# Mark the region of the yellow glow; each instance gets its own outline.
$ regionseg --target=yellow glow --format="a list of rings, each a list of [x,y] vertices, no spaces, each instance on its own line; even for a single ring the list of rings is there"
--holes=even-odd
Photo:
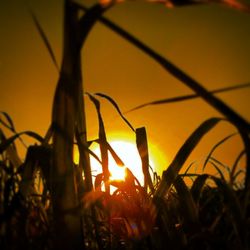
[[[107,139],[114,150],[124,163],[125,167],[118,166],[110,153],[109,154],[109,162],[110,180],[125,180],[125,168],[129,168],[134,175],[143,186],[144,182],[144,179],[141,165],[141,161],[136,145],[126,134],[118,133],[114,133]],[[166,159],[156,146],[149,143],[149,162],[152,169],[157,172],[158,175],[161,175],[161,170],[167,166]],[[92,168],[93,183],[96,175],[102,173],[102,168],[100,164],[94,157],[90,156],[91,170]],[[100,158],[100,152],[98,143],[91,146],[91,150]],[[79,161],[79,154],[76,147],[74,153],[74,161],[77,165]],[[150,175],[152,172],[150,169]]]
[[[110,142],[111,146],[124,163],[124,167],[118,166],[115,161],[112,157],[110,153],[109,156],[109,169],[111,176],[110,180],[123,180],[125,179],[125,166],[126,167],[130,169],[135,176],[140,182],[142,185],[143,183],[143,176],[141,168],[141,162],[139,154],[138,154],[136,146],[130,142],[121,140],[114,140]],[[94,176],[102,172],[101,166],[100,165],[98,161],[92,157],[91,158],[91,164]],[[93,152],[100,157],[100,153],[99,148],[97,145],[94,149],[93,147]]]

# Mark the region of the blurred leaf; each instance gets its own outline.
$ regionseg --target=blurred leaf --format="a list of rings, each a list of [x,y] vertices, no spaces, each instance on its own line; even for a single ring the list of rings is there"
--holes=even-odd
[[[56,58],[51,45],[45,33],[36,16],[33,12],[33,11],[30,10],[30,13],[36,27],[46,47],[53,62],[58,72],[59,72],[59,68],[58,64],[56,60]]]
[[[230,173],[230,168],[224,164],[220,161],[216,159],[213,157],[211,157],[209,161],[209,162],[217,171],[220,176],[220,177],[222,180],[226,180],[225,175],[225,171],[226,169],[227,173]],[[221,170],[220,167],[223,167],[224,171]]]
[[[5,118],[7,120],[8,124],[1,119],[0,118],[0,123],[1,123],[7,128],[13,132],[15,133],[16,131],[14,125],[14,124],[11,118],[8,114],[8,113],[1,111],[0,110],[0,114],[2,114]]]
[[[113,158],[118,166],[123,166],[125,165],[121,158],[119,157],[115,151],[107,141],[107,146],[108,150],[111,154]]]
[[[94,187],[95,185],[95,190],[100,190],[101,192],[101,185],[103,180],[103,176],[104,177],[102,173],[101,173],[97,175],[96,174],[95,180]]]
[[[192,133],[179,150],[174,159],[170,165],[167,169],[168,170],[163,171],[162,180],[156,192],[156,196],[164,197],[166,193],[175,180],[178,175],[179,172],[188,157],[193,150],[197,145],[204,135],[212,129],[216,124],[222,120],[224,119],[220,118],[210,118],[204,122]]]
[[[245,150],[242,150],[236,159],[231,169],[230,174],[230,184],[233,185],[235,178],[236,180],[235,173],[239,162],[245,154],[246,153]]]
[[[210,4],[218,4],[230,7],[239,11],[247,12],[248,14],[250,11],[250,5],[243,2],[235,0],[192,0],[185,0],[181,1],[175,0],[148,0],[149,2],[158,3],[162,4],[169,8],[187,6],[191,5]]]
[[[194,182],[192,186],[190,191],[192,195],[194,202],[197,204],[201,195],[202,190],[209,176],[208,174],[202,174],[198,176],[197,177]]]

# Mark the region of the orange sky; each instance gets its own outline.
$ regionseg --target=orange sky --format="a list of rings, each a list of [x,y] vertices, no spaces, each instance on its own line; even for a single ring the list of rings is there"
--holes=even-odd
[[[105,15],[141,39],[148,45],[172,61],[208,89],[219,88],[250,81],[250,15],[217,5],[168,9],[160,5],[140,2],[120,3]],[[58,62],[61,60],[62,34],[62,1],[39,0],[35,1],[1,0],[0,8],[0,109],[9,113],[12,117],[18,131],[27,130],[33,130],[43,135],[50,124],[52,100],[58,76],[44,45],[35,28],[24,2],[28,3],[35,12],[49,39],[55,52]],[[85,90],[92,93],[97,92],[102,92],[111,96],[117,101],[123,112],[145,102],[192,93],[189,89],[171,76],[153,61],[141,52],[102,25],[98,23],[92,31],[83,49],[83,77]],[[149,107],[130,113],[126,116],[135,127],[146,126],[150,142],[158,148],[165,157],[159,168],[159,172],[166,167],[184,141],[201,122],[212,116],[221,116],[215,110],[199,99],[180,103]],[[199,162],[209,153],[209,148],[225,136],[235,131],[234,127],[222,122],[217,128],[209,133],[200,144],[188,161],[187,165],[193,161]],[[250,122],[249,102],[250,88],[219,94],[218,96]],[[134,137],[109,104],[104,101],[102,108],[104,119],[108,133],[121,132]],[[242,146],[239,138],[235,137],[221,148],[215,156],[229,166],[233,161],[240,151]],[[86,99],[89,139],[97,138],[98,126],[95,111],[91,104]],[[95,1],[82,0],[78,2],[90,4]]]

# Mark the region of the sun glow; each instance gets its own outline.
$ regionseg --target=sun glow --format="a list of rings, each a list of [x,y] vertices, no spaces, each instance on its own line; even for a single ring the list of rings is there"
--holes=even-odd
[[[109,152],[108,158],[110,175],[110,181],[121,181],[125,180],[126,174],[126,167],[130,170],[142,185],[144,184],[144,178],[142,170],[141,160],[135,143],[131,139],[126,136],[119,133],[118,135],[114,134],[109,140],[110,145],[123,162],[125,166],[119,166],[115,161]],[[167,165],[165,158],[159,150],[156,145],[149,144],[149,157],[150,173],[153,177],[153,171],[157,171],[157,175],[161,175],[161,168]],[[93,178],[93,183],[95,182],[95,178],[97,175],[102,173],[102,167],[100,163],[92,156],[90,156],[91,169]],[[92,152],[94,152],[101,160],[99,145],[94,143],[90,148]],[[79,162],[79,154],[77,149],[75,147],[74,154],[74,161],[77,165]],[[115,139],[119,137],[120,139]]]
[[[109,163],[110,179],[113,180],[124,180],[126,171],[124,170],[127,168],[131,170],[131,171],[141,184],[143,184],[144,179],[142,171],[141,162],[141,160],[139,154],[137,150],[136,145],[132,144],[131,142],[118,140],[114,140],[110,142],[111,146],[124,163],[125,166],[118,166],[110,153],[109,154]],[[91,165],[93,173],[93,175],[96,175],[102,172],[102,169],[100,163],[93,157],[90,158],[91,162]],[[100,157],[100,151],[98,146],[96,146],[96,147],[92,149],[95,154],[99,157]],[[154,169],[154,165],[152,161],[150,161],[150,166]]]

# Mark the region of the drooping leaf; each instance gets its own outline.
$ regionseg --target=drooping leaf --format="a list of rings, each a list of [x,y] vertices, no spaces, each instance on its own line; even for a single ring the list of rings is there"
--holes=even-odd
[[[102,117],[100,110],[100,102],[92,95],[88,93],[87,94],[90,99],[94,104],[97,112],[99,125],[99,139],[100,149],[101,155],[102,167],[104,178],[105,188],[107,193],[108,192],[109,194],[110,190],[109,183],[108,183],[110,175],[108,165],[108,148],[107,143],[106,134]]]
[[[97,95],[106,99],[113,105],[119,114],[120,116],[131,129],[134,133],[135,131],[135,130],[131,124],[125,117],[122,113],[117,103],[109,96],[102,93],[95,93],[95,95]]]
[[[32,131],[23,131],[25,132],[18,133],[14,135],[9,138],[8,138],[0,144],[0,154],[8,148],[16,139],[22,135],[26,135],[31,137],[35,139],[41,143],[43,143],[43,138],[38,134]]]

